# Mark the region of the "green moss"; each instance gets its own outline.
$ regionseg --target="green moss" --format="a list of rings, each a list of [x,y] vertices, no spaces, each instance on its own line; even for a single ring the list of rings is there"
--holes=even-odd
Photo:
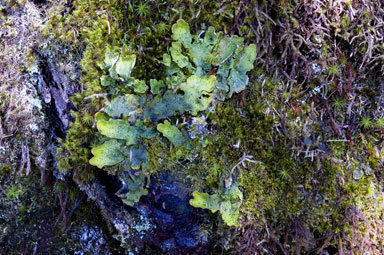
[[[143,17],[147,17],[150,12],[150,7],[147,3],[143,2],[145,3],[141,2],[143,3],[139,3],[136,8],[136,12],[138,16]]]
[[[367,129],[369,129],[372,125],[373,124],[370,118],[368,117],[363,117],[360,122],[360,126],[361,124],[362,128]]]
[[[11,166],[7,164],[2,164],[4,163],[0,164],[0,171],[1,175],[6,175],[10,173],[11,171]]]
[[[225,186],[229,179],[233,182],[237,182],[243,191],[244,198],[240,211],[240,224],[244,224],[250,221],[264,219],[269,226],[286,225],[288,229],[299,218],[304,221],[306,226],[310,231],[319,235],[325,235],[330,232],[339,233],[346,227],[343,221],[346,208],[355,202],[353,195],[360,192],[356,188],[360,186],[352,183],[345,187],[339,184],[341,176],[345,174],[347,170],[344,165],[334,164],[332,158],[323,158],[320,165],[309,158],[300,160],[293,158],[291,144],[285,141],[283,132],[277,132],[274,128],[276,121],[271,114],[265,114],[267,102],[273,105],[273,95],[277,87],[271,79],[268,83],[264,83],[264,97],[259,96],[261,83],[255,83],[241,108],[236,108],[241,98],[237,97],[220,105],[214,113],[210,113],[211,124],[215,126],[215,133],[206,137],[207,142],[200,146],[200,160],[185,168],[191,176],[195,176],[193,180],[197,187],[215,192]],[[347,144],[338,143],[332,148],[335,152],[334,157],[342,156]],[[245,154],[253,156],[252,161],[234,169],[232,168],[241,161]],[[348,195],[344,198],[340,193],[340,189]],[[289,122],[287,129],[291,127]],[[284,236],[284,230],[280,233]]]
[[[16,185],[12,186],[7,190],[7,196],[6,194],[7,199],[14,199],[19,198],[21,194],[23,194],[24,190],[23,192],[23,187]]]

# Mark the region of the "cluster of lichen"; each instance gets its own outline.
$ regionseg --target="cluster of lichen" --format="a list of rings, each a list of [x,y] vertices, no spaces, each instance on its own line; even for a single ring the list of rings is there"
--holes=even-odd
[[[106,52],[118,52],[124,55],[136,54],[138,63],[133,71],[132,76],[138,79],[144,79],[148,76],[160,80],[164,78],[163,66],[158,60],[165,52],[169,43],[166,36],[173,22],[177,20],[181,13],[184,17],[200,24],[206,23],[218,28],[222,28],[221,24],[231,22],[226,16],[219,15],[213,16],[209,10],[218,10],[218,3],[207,1],[202,2],[199,9],[187,2],[183,4],[178,1],[163,3],[132,1],[126,4],[121,1],[78,1],[72,3],[73,9],[69,10],[64,3],[57,6],[57,10],[53,10],[49,21],[45,28],[45,34],[51,37],[53,41],[58,40],[60,44],[67,45],[73,55],[81,53],[81,67],[84,71],[80,82],[82,90],[75,94],[72,99],[79,111],[74,113],[74,120],[64,142],[64,148],[58,150],[58,163],[61,170],[67,172],[73,171],[75,179],[81,182],[87,182],[93,175],[93,170],[87,165],[90,153],[89,146],[99,139],[92,126],[93,122],[92,118],[104,103],[104,98],[96,96],[86,99],[90,96],[102,94],[103,90],[100,80],[102,73],[97,64],[103,60]],[[144,19],[137,12],[139,5],[145,5],[152,9],[158,9],[151,16]],[[119,51],[124,44],[123,52]]]
[[[97,130],[109,140],[102,139],[104,143],[92,149],[93,157],[89,160],[90,164],[98,167],[111,166],[122,163],[123,172],[119,175],[128,177],[131,170],[148,170],[147,150],[142,139],[157,139],[158,131],[176,147],[183,147],[188,150],[193,149],[193,143],[184,128],[177,127],[178,118],[183,117],[186,124],[188,120],[186,114],[196,116],[207,110],[212,101],[231,97],[233,93],[241,92],[248,84],[249,77],[245,74],[252,69],[256,54],[255,45],[243,46],[243,39],[237,36],[230,38],[215,32],[213,26],[204,31],[203,39],[196,35],[191,35],[189,25],[183,20],[179,20],[172,27],[172,37],[175,41],[170,49],[171,55],[163,53],[163,63],[167,66],[165,80],[149,79],[150,93],[146,81],[133,78],[131,74],[136,62],[136,55],[125,56],[107,52],[104,61],[99,64],[100,68],[106,72],[100,78],[101,84],[112,98],[105,110],[96,114]],[[235,209],[221,211],[225,222],[235,226],[238,215],[238,204]],[[120,195],[132,206],[132,192],[126,192],[124,196],[120,191]],[[216,74],[209,74],[213,67],[217,69]],[[133,202],[137,202],[141,196],[135,196]],[[169,118],[176,124],[171,124],[168,120],[162,121]],[[159,169],[151,169],[152,172]]]

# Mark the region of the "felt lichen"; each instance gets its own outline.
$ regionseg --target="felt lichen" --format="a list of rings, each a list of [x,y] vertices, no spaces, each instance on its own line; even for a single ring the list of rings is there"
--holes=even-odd
[[[125,160],[130,163],[129,169],[138,170],[147,168],[147,148],[141,145],[145,139],[159,139],[152,127],[156,126],[158,132],[167,138],[173,145],[190,150],[194,147],[188,133],[177,127],[167,120],[162,123],[155,123],[166,118],[170,118],[188,113],[195,117],[206,110],[215,98],[219,99],[215,92],[217,88],[217,75],[207,73],[212,68],[217,65],[221,73],[227,72],[230,90],[226,97],[230,97],[235,92],[241,92],[249,82],[246,72],[251,70],[256,56],[254,44],[244,47],[242,38],[236,37],[235,44],[231,43],[228,37],[223,37],[222,33],[216,33],[212,27],[205,31],[205,38],[201,43],[197,35],[191,35],[188,24],[183,20],[179,20],[172,28],[174,41],[170,49],[171,57],[164,55],[163,57],[166,68],[164,80],[150,79],[150,93],[145,81],[131,77],[136,61],[136,55],[123,55],[106,51],[103,61],[99,63],[100,69],[106,73],[101,78],[102,84],[113,98],[104,111],[107,118],[97,120],[97,128],[100,134],[112,139],[117,139],[121,141],[121,147],[117,146],[118,142],[112,140],[92,150],[94,157],[89,161],[100,168],[106,165],[111,166],[114,162],[119,163]],[[222,214],[227,224],[234,225],[238,215],[238,205],[234,210],[231,199],[224,199],[222,203],[224,207]],[[210,54],[219,54],[220,64],[205,57]],[[107,152],[105,162],[100,159],[100,152]],[[220,95],[221,100],[226,98]],[[220,75],[222,82],[224,76]],[[123,94],[123,90],[129,92]],[[106,146],[114,144],[110,148]],[[187,51],[184,56],[185,48]]]
[[[126,117],[134,115],[138,109],[139,105],[138,98],[134,95],[129,94],[127,95],[115,97],[105,109],[105,113],[112,117],[119,117],[124,116]]]
[[[101,134],[111,138],[123,139],[126,140],[127,145],[137,144],[138,134],[138,130],[135,126],[131,126],[129,122],[122,120],[114,120],[112,119],[108,121],[103,120],[99,120],[97,123],[97,127]]]
[[[217,83],[215,75],[207,75],[200,72],[200,75],[192,74],[185,80],[185,76],[180,74],[183,70],[175,68],[174,71],[167,71],[169,78],[165,82],[151,79],[151,92],[156,96],[153,100],[139,99],[136,95],[132,94],[114,97],[105,111],[110,117],[127,117],[134,115],[140,119],[140,109],[144,109],[144,117],[153,121],[173,116],[175,113],[182,114],[187,111],[196,116],[199,112],[206,110],[213,99],[213,92]],[[182,55],[181,43],[186,47],[191,49],[190,55],[198,69],[204,69],[208,70],[211,67],[207,65],[202,57],[206,54],[208,50],[212,50],[215,44],[220,44],[221,34],[216,34],[213,28],[209,28],[206,34],[203,45],[197,41],[192,43],[192,36],[190,32],[188,24],[183,20],[179,20],[172,28],[174,39],[181,42],[174,42],[170,50],[173,60],[182,68],[187,66],[192,69],[195,68],[190,65],[188,57]],[[103,61],[98,65],[102,70],[106,71],[109,76],[102,76],[102,82],[104,86],[113,87],[119,82],[123,86],[131,87],[131,93],[141,94],[146,92],[147,86],[143,80],[134,79],[130,76],[135,65],[136,59],[135,55],[131,55],[124,57],[114,53],[106,52]],[[138,129],[125,120],[98,120],[97,127],[102,134],[112,138],[125,139],[128,145],[136,144],[138,137]],[[247,46],[244,51],[239,56],[238,50],[239,45],[235,45],[230,48],[224,42],[223,46],[225,49],[222,54],[227,54],[224,60],[228,61],[229,57],[236,57],[238,64],[238,68],[243,76],[252,67],[255,57],[253,45]],[[185,147],[190,148],[190,144],[186,142],[187,138],[179,132],[166,132],[161,123],[157,129],[176,145],[184,144]],[[168,89],[163,95],[160,91],[168,87],[177,88],[184,92],[183,94],[173,93]],[[172,59],[169,59],[167,65],[172,68]],[[239,93],[244,88],[235,90]],[[242,43],[241,38],[238,41]],[[168,120],[165,125],[169,124]],[[171,129],[175,131],[175,127]]]
[[[89,161],[91,164],[101,168],[104,166],[109,166],[114,165],[123,161],[124,157],[121,151],[121,143],[120,143],[116,140],[110,140],[101,145],[97,147],[92,149],[91,153],[95,156]]]
[[[206,110],[213,98],[212,92],[216,84],[216,80],[215,76],[211,76],[203,78],[196,75],[193,75],[188,78],[186,82],[185,82],[180,85],[180,89],[185,92],[183,97],[184,101],[187,106],[187,110],[193,115],[197,115],[198,112]]]
[[[157,129],[160,132],[173,144],[177,146],[182,146],[190,150],[191,146],[189,139],[185,133],[183,134],[177,127],[173,126],[167,120],[162,124],[158,124]]]
[[[229,98],[234,93],[238,93],[245,89],[248,84],[249,80],[246,73],[253,68],[253,63],[256,58],[256,45],[252,44],[244,47],[244,42],[243,38],[236,36],[231,38],[225,36],[221,33],[216,33],[213,27],[208,28],[203,39],[195,35],[192,36],[188,25],[185,21],[180,20],[172,26],[173,33],[172,38],[177,41],[172,43],[170,50],[173,61],[177,64],[179,68],[187,68],[189,72],[201,76],[207,75],[212,69],[216,69],[218,85],[216,88],[216,97],[222,99]],[[187,50],[183,53],[182,45]],[[225,96],[226,92],[229,95]]]
[[[144,181],[145,183],[145,175],[141,174],[137,175],[130,175],[123,178],[123,185],[120,190],[116,192],[116,196],[117,195],[121,198],[124,203],[130,206],[133,206],[140,200],[141,196],[147,195],[148,193],[147,189],[143,186]]]
[[[225,190],[223,193],[210,195],[206,193],[201,193],[197,191],[193,192],[193,199],[190,200],[190,204],[195,207],[203,208],[204,209],[209,209],[213,213],[219,210],[223,220],[228,226],[234,226],[238,225],[239,209],[241,205],[243,199],[243,195],[237,186],[234,186],[229,189]]]

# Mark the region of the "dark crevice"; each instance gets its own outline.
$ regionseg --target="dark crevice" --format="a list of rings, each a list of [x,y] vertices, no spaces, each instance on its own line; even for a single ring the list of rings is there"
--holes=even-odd
[[[39,79],[38,90],[45,104],[45,111],[48,118],[49,126],[52,128],[54,135],[60,138],[65,138],[66,131],[69,127],[69,124],[72,120],[69,112],[76,109],[68,97],[72,96],[76,91],[77,89],[76,85],[69,84],[67,77],[63,74],[57,71],[55,66],[51,60],[42,58],[40,65],[41,72],[38,77]]]

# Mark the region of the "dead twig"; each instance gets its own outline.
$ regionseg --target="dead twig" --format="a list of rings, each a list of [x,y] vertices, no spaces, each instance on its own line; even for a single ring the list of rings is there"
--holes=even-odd
[[[61,218],[63,223],[62,230],[64,231],[66,227],[67,223],[67,219],[66,208],[69,196],[69,189],[67,186],[64,197],[63,196],[63,191],[60,191],[59,196],[59,200],[61,211],[59,216],[55,223],[55,227],[57,225]]]

